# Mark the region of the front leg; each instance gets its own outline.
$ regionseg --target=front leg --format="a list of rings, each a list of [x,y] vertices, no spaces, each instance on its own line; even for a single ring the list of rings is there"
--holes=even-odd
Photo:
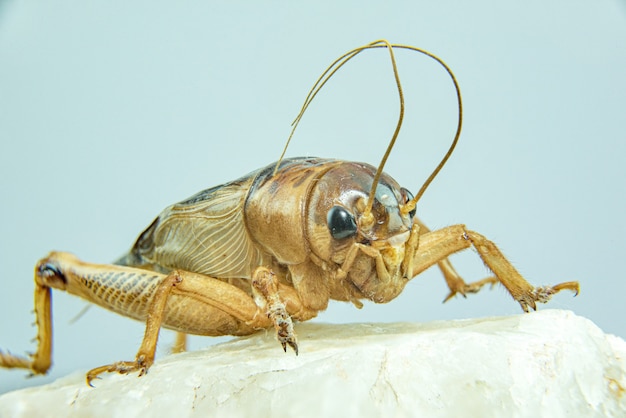
[[[473,246],[485,264],[495,274],[495,278],[504,286],[511,295],[521,306],[524,311],[528,312],[529,308],[536,309],[536,303],[546,303],[556,293],[564,289],[573,290],[577,296],[579,289],[579,282],[566,282],[551,286],[534,287],[526,281],[497,248],[495,244],[476,232],[466,229],[464,225],[455,225],[420,235],[419,246],[413,258],[412,269],[408,276],[412,278],[429,267],[444,260],[452,254]],[[467,291],[467,284],[461,281],[460,288],[450,287],[451,293],[447,300],[457,292]],[[484,284],[490,283],[492,279],[487,279],[478,283],[476,291]]]
[[[287,311],[287,307],[279,293],[279,284],[274,273],[266,267],[259,267],[253,272],[252,286],[254,290],[258,295],[261,300],[261,304],[266,306],[267,315],[276,330],[278,339],[282,346],[285,353],[288,344],[298,355],[298,347],[295,333],[291,317]]]
[[[469,293],[477,293],[483,286],[488,284],[492,287],[499,282],[496,277],[492,276],[486,278],[478,281],[472,282],[468,284],[463,279],[456,271],[449,259],[446,257],[439,260],[437,264],[440,270],[443,275],[450,292],[443,300],[444,303],[453,298],[457,294],[461,294],[464,298]],[[431,232],[431,231],[419,218],[415,217],[415,221],[419,226],[419,233],[422,235]]]

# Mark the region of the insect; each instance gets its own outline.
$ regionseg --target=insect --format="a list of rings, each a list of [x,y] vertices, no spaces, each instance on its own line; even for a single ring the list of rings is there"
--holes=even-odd
[[[377,41],[347,52],[330,65],[314,85],[293,125],[288,144],[300,119],[316,95],[336,71],[362,51],[385,47],[389,53],[400,101],[400,112],[397,126],[379,167],[363,163],[310,157],[284,159],[285,150],[278,161],[231,182],[207,189],[167,208],[142,232],[128,253],[114,264],[85,263],[69,253],[53,252],[38,262],[35,268],[35,306],[38,348],[32,356],[25,358],[0,351],[0,366],[23,368],[37,374],[45,374],[51,365],[52,338],[51,289],[63,290],[118,313],[146,323],[144,338],[135,359],[98,367],[87,373],[87,384],[104,372],[130,373],[136,371],[143,375],[153,363],[160,327],[178,331],[179,350],[184,348],[184,334],[210,335],[247,335],[266,328],[275,328],[278,340],[286,352],[287,346],[299,353],[293,322],[311,319],[327,307],[330,300],[347,301],[361,308],[363,299],[383,304],[397,297],[411,279],[437,263],[450,289],[446,301],[458,294],[475,293],[488,284],[501,283],[526,312],[549,300],[552,295],[564,289],[579,292],[578,282],[565,282],[554,286],[534,287],[521,276],[490,240],[460,224],[432,231],[416,217],[416,203],[450,156],[460,136],[462,119],[461,94],[454,74],[440,58],[419,48]],[[399,133],[404,114],[403,94],[394,54],[397,49],[417,51],[437,61],[448,72],[456,89],[459,111],[457,132],[448,152],[415,196],[382,170]],[[446,257],[472,246],[495,276],[467,284],[457,273]]]

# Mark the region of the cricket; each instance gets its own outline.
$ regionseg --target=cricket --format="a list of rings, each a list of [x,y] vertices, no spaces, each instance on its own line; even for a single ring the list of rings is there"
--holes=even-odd
[[[177,331],[175,351],[185,350],[186,334],[209,336],[242,336],[273,327],[284,352],[288,346],[298,355],[298,344],[293,322],[309,320],[328,307],[329,300],[350,302],[360,309],[363,300],[386,304],[400,294],[409,281],[433,265],[438,265],[450,291],[444,302],[458,294],[464,296],[500,282],[525,313],[564,289],[579,293],[579,282],[571,281],[549,286],[534,286],[528,283],[490,240],[461,224],[430,230],[416,215],[417,203],[452,154],[461,134],[463,111],[460,88],[453,72],[442,59],[423,49],[379,40],[354,49],[337,58],[316,81],[300,110],[279,160],[233,181],[207,189],[164,209],[139,236],[129,252],[112,264],[98,264],[82,261],[70,253],[53,251],[37,262],[34,271],[34,298],[37,332],[35,353],[23,356],[0,350],[0,368],[23,368],[33,374],[45,374],[52,365],[52,289],[66,292],[117,313],[145,323],[145,334],[134,360],[119,361],[92,369],[86,376],[87,385],[104,373],[147,373],[154,361],[160,328]],[[320,90],[341,67],[363,52],[382,48],[388,53],[399,98],[399,119],[379,166],[364,163],[312,157],[283,158],[300,119]],[[414,196],[382,170],[400,132],[404,115],[404,98],[395,56],[399,50],[416,52],[436,61],[449,74],[457,94],[458,122],[456,133],[447,153]],[[451,265],[448,256],[472,247],[494,276],[467,284]]]

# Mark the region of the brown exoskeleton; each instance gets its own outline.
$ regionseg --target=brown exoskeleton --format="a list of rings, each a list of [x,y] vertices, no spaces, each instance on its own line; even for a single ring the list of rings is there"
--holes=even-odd
[[[320,78],[308,96],[295,125],[319,90],[342,65],[364,50],[383,47],[389,51],[400,99],[400,119],[386,153],[378,168],[362,163],[316,158],[298,158],[284,159],[229,183],[208,189],[165,209],[139,237],[131,250],[114,265],[101,265],[83,262],[68,253],[52,252],[35,266],[35,306],[38,329],[38,349],[31,359],[0,352],[0,366],[25,368],[35,373],[45,373],[50,368],[52,347],[50,301],[52,288],[63,290],[120,314],[146,322],[145,335],[135,360],[118,362],[91,370],[87,375],[88,384],[102,372],[146,372],[153,362],[159,330],[163,326],[183,334],[212,335],[245,335],[273,326],[284,349],[288,345],[298,351],[292,320],[306,321],[326,308],[329,300],[350,301],[360,308],[363,298],[380,304],[394,299],[411,279],[434,264],[438,264],[450,290],[447,300],[458,294],[474,293],[486,284],[501,283],[526,312],[564,288],[578,292],[578,282],[566,282],[554,286],[534,287],[521,276],[491,241],[459,224],[431,232],[415,215],[417,201],[451,154],[460,136],[462,114],[461,97],[455,77],[444,62],[428,52],[412,47],[378,41],[348,52],[333,63]],[[455,139],[446,155],[415,197],[381,170],[400,130],[404,110],[402,93],[394,57],[394,48],[410,49],[428,55],[442,65],[451,77],[456,89],[459,109],[459,122]],[[494,276],[468,285],[454,270],[446,257],[473,246]]]

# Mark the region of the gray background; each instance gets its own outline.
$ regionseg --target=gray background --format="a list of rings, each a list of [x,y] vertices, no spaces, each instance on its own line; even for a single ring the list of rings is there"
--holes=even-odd
[[[200,190],[233,179],[276,160],[307,91],[323,69],[342,52],[382,37],[428,49],[444,58],[455,71],[462,88],[466,112],[463,135],[455,154],[420,202],[419,215],[434,228],[461,222],[495,240],[530,282],[540,284],[579,279],[583,291],[576,300],[566,293],[555,298],[549,308],[569,309],[596,322],[603,330],[626,338],[624,299],[625,206],[626,10],[624,1],[429,2],[417,1],[367,5],[363,2],[223,2],[48,2],[0,2],[0,266],[0,347],[20,354],[33,349],[32,267],[51,249],[72,251],[85,260],[105,263],[121,255],[161,209]],[[312,105],[287,155],[314,155],[378,163],[395,125],[397,102],[387,55],[378,50],[361,56],[338,74]],[[420,55],[397,52],[407,103],[406,123],[385,170],[415,192],[447,149],[455,128],[454,92],[446,74],[433,62]],[[48,381],[68,373],[134,357],[143,333],[143,325],[93,307],[73,325],[69,323],[86,304],[75,297],[54,293],[55,363],[48,377],[25,379],[26,372],[0,370],[0,392]],[[360,311],[348,304],[334,303],[316,321],[339,322],[421,321],[518,314],[521,309],[500,289],[440,304],[448,289],[434,268],[415,279],[397,299],[386,305],[368,304]],[[475,253],[469,251],[452,259],[460,273],[470,281],[488,274]],[[174,334],[165,330],[159,345],[161,354],[168,350]],[[203,348],[219,339],[194,337],[191,348]],[[306,356],[306,341],[301,341],[301,355]]]

